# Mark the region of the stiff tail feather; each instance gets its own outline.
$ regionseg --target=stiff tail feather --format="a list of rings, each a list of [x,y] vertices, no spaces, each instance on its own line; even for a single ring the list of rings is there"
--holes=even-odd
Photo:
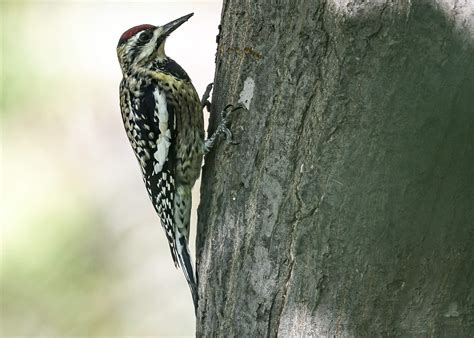
[[[194,272],[192,260],[190,255],[186,239],[184,236],[181,236],[176,239],[176,249],[179,262],[191,291],[192,296],[195,309],[197,312],[198,300],[197,287],[196,280]]]

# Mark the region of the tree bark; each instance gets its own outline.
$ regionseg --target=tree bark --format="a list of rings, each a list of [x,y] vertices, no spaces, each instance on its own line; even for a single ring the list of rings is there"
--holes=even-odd
[[[243,102],[250,110],[233,112],[231,128],[240,144],[233,146],[222,143],[205,158],[198,216],[197,260],[200,298],[197,320],[197,336],[285,337],[290,336],[472,336],[474,329],[474,107],[473,3],[466,1],[377,1],[336,0],[271,2],[228,0],[223,4],[221,33],[217,51],[215,85],[210,131],[216,125],[215,116],[229,103]]]

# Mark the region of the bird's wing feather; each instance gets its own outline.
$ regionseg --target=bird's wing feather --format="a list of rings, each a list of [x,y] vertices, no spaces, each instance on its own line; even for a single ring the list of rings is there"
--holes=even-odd
[[[148,125],[153,137],[148,138],[153,145],[152,152],[145,174],[145,183],[155,209],[159,216],[168,240],[172,257],[176,266],[178,266],[174,229],[174,193],[175,187],[173,167],[173,153],[174,149],[172,139],[174,135],[174,124],[173,111],[168,107],[165,92],[155,84],[151,84],[144,90],[144,94],[140,102],[140,107],[139,111],[144,115],[144,123]]]

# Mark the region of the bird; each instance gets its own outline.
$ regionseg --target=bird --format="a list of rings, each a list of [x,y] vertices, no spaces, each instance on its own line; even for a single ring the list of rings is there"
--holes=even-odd
[[[117,54],[123,77],[120,84],[120,106],[123,124],[128,138],[139,164],[146,189],[166,235],[172,258],[176,267],[181,267],[190,288],[195,309],[198,305],[196,277],[188,245],[189,241],[190,216],[192,201],[191,190],[200,174],[203,157],[213,146],[219,134],[224,134],[227,139],[232,139],[232,134],[228,128],[227,107],[214,134],[206,142],[204,133],[203,114],[204,101],[201,101],[189,76],[179,64],[165,54],[165,43],[170,34],[194,15],[191,13],[161,26],[146,24],[135,26],[127,30],[121,35],[117,47]]]

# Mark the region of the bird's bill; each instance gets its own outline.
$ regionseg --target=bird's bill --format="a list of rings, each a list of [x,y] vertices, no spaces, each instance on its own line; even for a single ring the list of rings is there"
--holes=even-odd
[[[162,29],[162,33],[163,35],[167,36],[175,30],[185,22],[191,17],[195,14],[194,13],[190,13],[190,14],[184,16],[170,22],[161,27]]]

